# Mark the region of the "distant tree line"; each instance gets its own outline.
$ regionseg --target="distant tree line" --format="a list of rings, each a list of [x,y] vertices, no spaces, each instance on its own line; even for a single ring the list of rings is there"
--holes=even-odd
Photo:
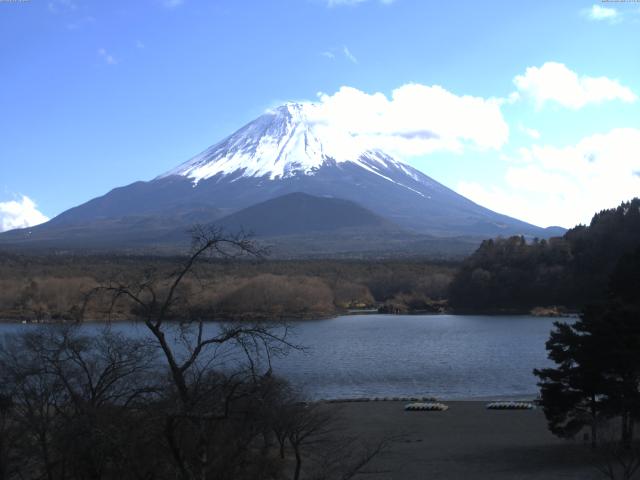
[[[589,226],[578,226],[568,231],[563,237],[540,240],[527,241],[522,237],[501,238],[484,241],[475,253],[465,260],[450,286],[449,295],[450,304],[457,310],[516,311],[527,311],[538,306],[561,305],[577,311],[587,304],[605,301],[609,277],[620,257],[640,246],[640,199],[636,198],[614,209],[601,211],[594,216]]]
[[[333,315],[352,309],[376,308],[386,304],[402,311],[426,309],[425,305],[443,300],[456,269],[456,264],[431,262],[423,260],[371,261],[343,260],[272,260],[240,259],[234,262],[207,258],[198,263],[198,281],[188,277],[181,285],[182,289],[190,292],[190,303],[199,307],[201,314],[213,318],[314,318]],[[81,315],[88,320],[104,319],[105,306],[94,303],[84,305],[85,295],[97,286],[115,278],[125,281],[154,271],[156,275],[168,275],[184,259],[171,257],[50,255],[46,256],[28,256],[0,253],[0,318],[45,321],[77,321]],[[113,319],[134,318],[130,306],[123,303],[119,312],[111,312]]]

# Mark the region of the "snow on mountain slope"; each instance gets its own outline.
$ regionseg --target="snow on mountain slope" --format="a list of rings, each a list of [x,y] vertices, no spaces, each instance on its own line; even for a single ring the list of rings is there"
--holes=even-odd
[[[380,151],[366,150],[360,146],[358,140],[346,132],[340,131],[317,120],[316,105],[309,103],[288,103],[263,115],[220,142],[216,144],[174,169],[158,177],[163,178],[173,175],[188,177],[196,183],[220,174],[226,175],[235,174],[239,177],[267,177],[271,180],[284,179],[300,174],[312,175],[329,162],[341,163],[350,162],[374,174],[397,184],[383,172],[393,167],[401,169],[415,180],[419,180],[420,176],[416,170]]]
[[[441,238],[462,237],[486,238],[501,235],[521,235],[547,237],[551,232],[484,208],[434,180],[422,172],[380,150],[367,149],[357,136],[328,125],[312,103],[289,103],[266,113],[186,162],[150,181],[140,181],[118,188],[66,211],[41,226],[29,229],[27,241],[65,245],[73,241],[85,244],[153,244],[175,238],[170,232],[175,231],[182,235],[195,223],[207,224],[233,217],[235,213],[259,204],[264,208],[279,208],[283,203],[268,201],[301,193],[320,198],[352,202],[389,222],[395,227],[379,229],[380,239],[396,227],[396,235],[428,235]],[[304,231],[308,223],[298,221],[299,225],[288,225],[296,220],[278,212],[260,215],[270,221],[272,231]],[[300,214],[296,218],[321,216],[322,209],[314,204],[315,212]],[[8,241],[26,238],[24,232],[17,231],[6,237]],[[354,237],[367,249],[369,240],[364,237]]]

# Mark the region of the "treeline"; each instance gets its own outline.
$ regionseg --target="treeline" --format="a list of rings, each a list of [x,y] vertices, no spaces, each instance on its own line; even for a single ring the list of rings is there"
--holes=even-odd
[[[529,242],[522,237],[501,238],[484,241],[475,253],[464,262],[451,285],[449,296],[450,303],[457,311],[527,311],[540,306],[561,306],[577,311],[588,303],[605,301],[609,277],[619,258],[640,246],[640,199],[636,198],[629,202],[625,202],[615,209],[605,210],[595,215],[589,226],[580,225],[568,231],[563,237]]]
[[[351,260],[267,261],[203,261],[197,267],[198,275],[185,281],[181,286],[181,294],[190,301],[183,314],[196,312],[208,318],[314,318],[333,315],[353,309],[380,309],[393,312],[426,311],[440,308],[456,269],[456,264],[419,261],[355,261]],[[60,320],[74,321],[82,317],[89,320],[105,319],[108,304],[94,300],[87,302],[87,295],[97,287],[147,275],[158,279],[170,277],[184,258],[113,256],[25,256],[2,254],[0,258],[0,318],[43,321]],[[133,318],[132,306],[123,301],[117,311],[108,311],[112,319]]]

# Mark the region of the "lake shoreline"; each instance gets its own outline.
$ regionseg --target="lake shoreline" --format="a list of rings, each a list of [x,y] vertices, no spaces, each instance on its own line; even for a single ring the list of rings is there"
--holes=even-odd
[[[560,314],[536,314],[526,310],[482,310],[478,311],[452,310],[433,312],[420,310],[398,313],[381,312],[377,310],[365,310],[361,311],[349,310],[331,314],[307,316],[295,315],[284,315],[275,320],[263,316],[243,315],[231,317],[202,319],[206,323],[242,322],[247,323],[255,322],[266,323],[312,322],[337,319],[343,317],[360,317],[375,316],[398,317],[406,316],[415,317],[440,317],[444,316],[457,317],[471,316],[478,317],[506,317],[513,316],[520,317],[555,318],[559,319],[566,318],[577,318],[581,313],[577,311],[571,311]],[[50,319],[40,320],[26,319],[21,316],[6,316],[0,316],[0,324],[25,324],[40,325],[107,324],[144,323],[141,319],[133,317],[120,317],[112,319],[85,319],[78,321],[67,319]],[[171,323],[189,323],[179,319],[165,320]]]
[[[506,402],[506,401],[535,403],[539,400],[538,393],[520,394],[515,394],[509,395],[501,394],[472,397],[460,397],[450,398],[425,396],[421,397],[409,396],[405,397],[401,396],[361,397],[348,397],[330,398],[309,400],[307,403],[314,404],[357,404],[380,403],[387,403],[394,402],[404,404],[419,402],[432,402],[443,403],[474,402],[486,404],[493,402]]]

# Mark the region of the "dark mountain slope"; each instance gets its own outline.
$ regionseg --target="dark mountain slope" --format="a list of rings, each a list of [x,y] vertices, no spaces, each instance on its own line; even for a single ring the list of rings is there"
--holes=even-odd
[[[248,207],[215,222],[229,231],[237,231],[241,229],[252,232],[259,236],[274,236],[308,234],[316,232],[328,232],[342,229],[391,230],[401,230],[390,222],[353,202],[341,199],[312,196],[304,193],[297,192],[288,194]]]

